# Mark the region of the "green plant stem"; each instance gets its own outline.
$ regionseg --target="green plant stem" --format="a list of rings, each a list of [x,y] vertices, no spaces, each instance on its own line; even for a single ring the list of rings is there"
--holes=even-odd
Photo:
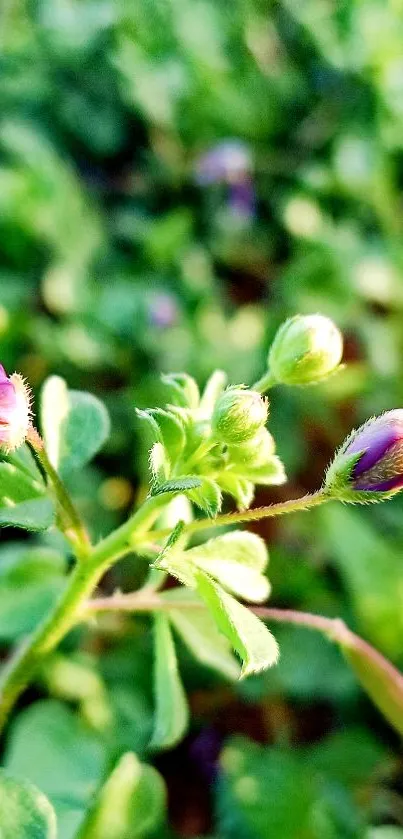
[[[78,558],[84,558],[89,554],[91,547],[90,538],[78,512],[74,505],[68,492],[57,472],[50,461],[42,439],[36,429],[32,427],[28,434],[27,441],[42,468],[52,485],[59,507],[61,515],[61,527],[66,537],[74,547]]]
[[[28,639],[16,652],[4,669],[0,681],[0,731],[3,726],[12,707],[33,676],[45,656],[54,649],[71,628],[86,615],[86,610],[83,606],[108,568],[120,558],[130,552],[135,546],[169,536],[172,529],[161,531],[150,531],[162,508],[170,502],[174,493],[168,493],[149,498],[129,520],[90,550],[85,562],[77,564],[69,578],[64,592],[50,613]],[[184,533],[189,534],[214,526],[231,525],[239,522],[252,521],[310,508],[328,500],[322,489],[316,493],[302,498],[239,513],[232,513],[221,516],[215,520],[207,519],[189,524],[184,529]]]
[[[293,610],[264,607],[251,607],[253,613],[264,620],[295,625],[319,631],[332,641],[338,644],[345,657],[353,669],[362,686],[389,723],[403,736],[403,675],[386,658],[367,642],[350,630],[342,620]],[[152,612],[160,610],[206,609],[206,605],[201,601],[174,601],[166,599],[156,593],[141,591],[133,594],[122,594],[91,600],[85,606],[83,616],[89,618],[99,613],[114,612]]]
[[[251,389],[258,392],[263,394],[277,384],[277,381],[272,374],[269,369],[263,377],[262,377],[255,383],[251,387]]]
[[[9,713],[18,698],[30,681],[45,656],[52,651],[77,621],[82,605],[91,594],[102,576],[115,561],[130,551],[131,539],[134,532],[142,534],[152,526],[161,509],[172,498],[171,493],[165,495],[148,499],[136,513],[124,524],[104,539],[91,551],[85,563],[77,563],[68,580],[65,590],[49,614],[30,637],[19,647],[2,672],[0,683],[0,730],[2,729]]]
[[[326,493],[323,488],[314,493],[306,495],[300,498],[286,501],[263,507],[251,509],[239,512],[233,512],[221,515],[213,519],[203,519],[195,521],[185,525],[182,533],[188,535],[208,529],[225,526],[230,526],[236,524],[263,520],[263,519],[306,510],[332,500]],[[152,531],[152,538],[154,542],[169,537],[171,530],[169,529]]]

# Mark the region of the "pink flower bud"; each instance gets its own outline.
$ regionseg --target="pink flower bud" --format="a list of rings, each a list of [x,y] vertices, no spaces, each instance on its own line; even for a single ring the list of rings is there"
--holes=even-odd
[[[8,377],[3,367],[0,364],[0,447],[9,452],[14,450],[20,446],[25,441],[30,423],[31,412],[30,407],[31,401],[30,392],[23,379],[19,374],[15,373],[12,376]]]

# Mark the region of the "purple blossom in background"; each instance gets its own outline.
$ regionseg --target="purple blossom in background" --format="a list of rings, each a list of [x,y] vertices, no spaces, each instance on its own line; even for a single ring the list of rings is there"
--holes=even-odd
[[[161,291],[151,298],[149,302],[148,311],[150,323],[154,326],[160,329],[168,328],[176,322],[178,315],[178,310],[177,305],[173,297]]]
[[[196,164],[196,181],[201,186],[205,186],[220,182],[230,183],[242,181],[246,175],[250,175],[253,170],[253,166],[251,154],[247,145],[241,141],[236,139],[223,141],[217,144],[200,156]]]
[[[251,152],[248,146],[240,140],[233,139],[222,141],[200,156],[196,163],[195,172],[195,178],[198,185],[202,187],[206,187],[221,183],[228,185],[228,208],[237,216],[249,218],[254,216],[255,212],[256,198],[253,177],[253,162]]]
[[[396,490],[403,487],[403,409],[394,409],[366,423],[358,432],[344,451],[343,455],[349,455],[363,451],[363,454],[353,468],[352,476],[354,489],[361,491],[386,492]]]

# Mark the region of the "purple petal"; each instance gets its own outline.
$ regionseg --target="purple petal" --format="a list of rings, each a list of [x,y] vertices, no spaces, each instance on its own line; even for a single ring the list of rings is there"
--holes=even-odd
[[[346,449],[345,454],[352,454],[364,450],[364,453],[355,466],[353,470],[353,478],[358,478],[365,473],[372,469],[386,454],[390,447],[403,440],[403,409],[396,409],[385,414],[368,423],[356,436],[350,445]]]
[[[358,491],[377,492],[386,492],[400,489],[403,485],[403,475],[399,475],[379,483],[371,485],[367,484],[364,479],[356,483],[354,483],[354,489]]]
[[[354,482],[354,488],[358,490],[373,491],[378,492],[396,490],[403,486],[403,441],[402,439],[390,446],[382,458],[375,463],[372,468],[363,473]]]

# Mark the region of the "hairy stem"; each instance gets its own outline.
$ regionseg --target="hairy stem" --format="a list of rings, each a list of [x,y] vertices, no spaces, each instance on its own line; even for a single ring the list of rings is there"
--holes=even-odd
[[[88,613],[84,605],[105,572],[112,564],[139,545],[169,536],[172,529],[149,532],[163,507],[172,500],[172,492],[149,498],[127,522],[110,534],[87,553],[85,562],[77,564],[69,578],[64,592],[50,613],[31,636],[19,647],[4,669],[0,681],[0,731],[14,704],[31,679],[45,656],[54,649],[71,628]],[[205,528],[261,519],[312,507],[324,502],[328,498],[321,490],[312,495],[263,508],[220,516],[215,520],[207,519],[189,524],[183,531],[189,535]]]
[[[67,490],[54,467],[50,461],[42,439],[36,429],[31,427],[28,434],[27,441],[39,463],[50,481],[60,508],[62,529],[67,539],[72,543],[79,558],[83,558],[88,555],[91,545],[88,533],[74,504]]]
[[[319,615],[291,610],[266,607],[252,607],[251,611],[263,620],[295,625],[319,631],[332,641],[338,644],[364,689],[381,712],[394,728],[403,736],[403,675],[386,658],[367,642],[349,629],[341,619],[330,618]],[[133,594],[117,594],[113,596],[90,600],[85,606],[83,616],[89,618],[95,614],[109,611],[144,612],[165,611],[183,609],[206,609],[206,605],[201,600],[189,601],[170,601],[155,593],[141,591]]]
[[[100,542],[89,554],[85,563],[78,562],[67,581],[65,590],[49,614],[38,627],[34,633],[26,639],[16,651],[2,672],[0,683],[0,731],[3,726],[11,709],[22,692],[29,683],[45,656],[52,651],[67,633],[78,621],[82,605],[91,594],[102,576],[114,562],[130,550],[130,543],[134,532],[142,534],[153,524],[163,506],[171,499],[171,494],[148,499],[138,511],[123,525]]]
[[[321,489],[312,494],[308,494],[300,498],[278,503],[263,507],[250,509],[239,512],[233,512],[217,516],[215,519],[202,519],[186,524],[183,530],[184,534],[189,535],[207,529],[212,529],[218,527],[262,520],[266,518],[278,516],[294,512],[307,510],[332,499]],[[167,538],[170,534],[171,530],[165,529],[151,532],[154,542],[158,540]]]

